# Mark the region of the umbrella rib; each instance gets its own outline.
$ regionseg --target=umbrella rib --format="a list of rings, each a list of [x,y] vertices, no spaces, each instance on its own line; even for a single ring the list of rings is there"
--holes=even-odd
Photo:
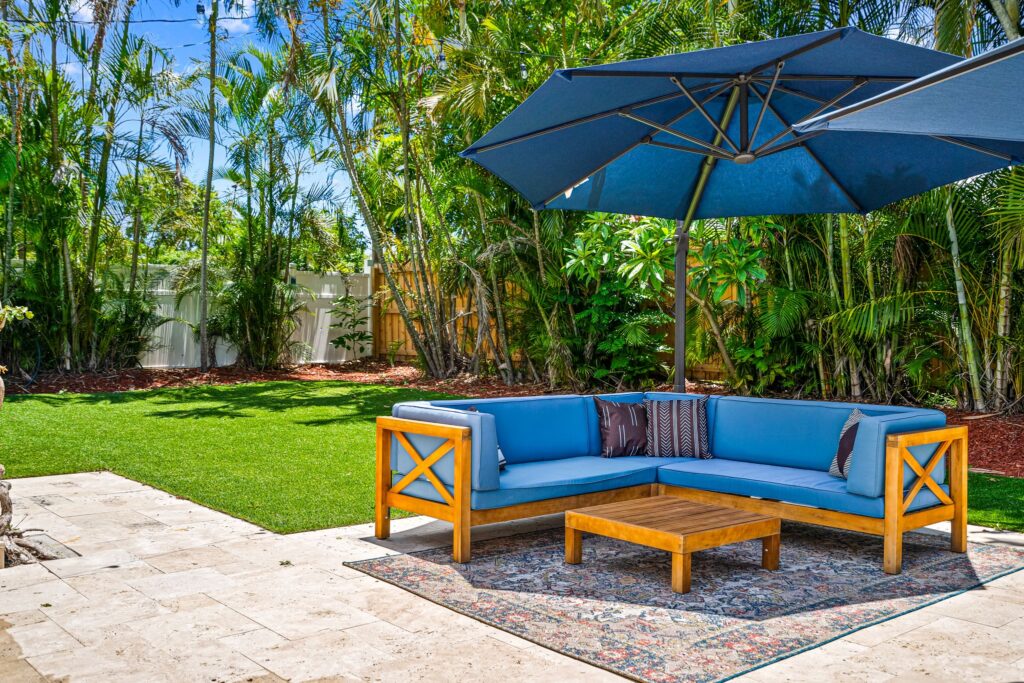
[[[572,184],[565,187],[542,202],[539,206],[542,208],[562,194],[575,187],[594,174],[600,171],[637,147],[641,144],[653,143],[649,132],[637,141],[618,153],[595,169],[591,170],[585,175],[575,180]],[[732,86],[732,82],[723,83],[702,101],[708,102],[721,94],[726,89]],[[667,121],[667,125],[672,125],[694,111],[692,107]],[[721,150],[721,154],[726,154],[726,158],[731,158],[725,150]],[[707,154],[711,154],[710,150]]]
[[[765,70],[781,61],[786,61],[807,52],[811,51],[842,38],[849,31],[846,29],[836,30],[812,42],[783,54],[746,72],[746,76],[751,76]]]
[[[1014,160],[1014,156],[1008,154],[989,149],[975,143],[968,142],[952,136],[936,135],[929,135],[931,138],[962,147],[979,153],[988,155],[1012,163]]]
[[[711,156],[720,159],[727,160],[731,160],[732,156],[725,154],[721,154],[705,149],[701,149],[694,147],[689,147],[682,145],[677,145],[653,140],[649,140],[642,143],[657,147],[674,150],[682,152],[690,153],[702,156]]]
[[[560,72],[573,78],[584,77],[643,78],[667,78],[674,77],[682,79],[735,79],[738,74],[665,71],[619,71],[607,70],[598,72],[568,70]],[[814,82],[851,80],[854,76],[842,75],[790,74],[779,77],[784,81],[810,81]],[[865,76],[870,82],[905,83],[916,79],[912,76]],[[761,70],[762,71],[774,64],[774,60]]]
[[[706,142],[698,138],[676,130],[669,127],[630,112],[620,112],[620,116],[624,117],[665,133],[682,139],[711,151],[717,154],[724,155],[731,158],[728,151],[711,143]]]
[[[863,206],[853,196],[847,189],[813,151],[810,147],[802,144],[802,148],[858,212],[865,213]],[[773,114],[783,125],[788,127],[789,132],[792,132],[792,125],[768,102],[764,102]],[[755,92],[760,97],[759,91],[754,87]]]
[[[853,196],[847,189],[835,176],[831,171],[810,148],[804,145],[803,149],[847,199],[854,208],[860,213],[866,213],[862,205]]]
[[[865,79],[857,79],[850,87],[828,101],[821,103],[819,107],[809,114],[804,116],[794,124],[788,125],[788,127],[775,135],[754,151],[755,155],[761,154],[764,150],[787,134],[795,132],[794,127],[800,123],[816,116],[830,106],[834,106],[867,83]],[[770,97],[763,96],[755,86],[753,90],[767,107]],[[775,112],[774,107],[771,111]]]
[[[785,142],[758,153],[757,156],[760,159],[786,150],[795,147],[804,145],[807,140],[816,137],[825,131],[813,131],[813,132],[801,135]]]
[[[819,104],[826,102],[827,101],[801,91],[795,90],[779,84],[775,87],[777,91],[803,98]],[[751,79],[759,84],[767,81],[767,79],[759,78]]]
[[[686,97],[697,110],[713,127],[721,137],[725,140],[735,153],[739,153],[739,149],[719,124],[694,97],[690,90],[676,77],[671,77],[670,80]]]
[[[517,136],[501,141],[466,150],[468,154],[482,153],[551,133],[616,115],[624,109],[641,108],[680,98],[683,94],[674,92],[618,107],[575,119]],[[723,85],[717,82],[711,82],[695,88],[693,92],[700,92]]]
[[[752,148],[767,109],[766,103],[770,101],[774,92],[778,85],[779,77],[784,66],[784,61],[780,61],[776,63],[775,71],[769,89],[761,107],[752,132],[748,141],[745,151],[749,152]]]
[[[564,194],[570,190],[581,184],[588,178],[601,171],[642,144],[645,140],[641,139],[622,150],[596,168],[592,170],[580,179],[565,187],[544,200],[538,205],[539,209],[547,208],[546,206],[560,195]]]

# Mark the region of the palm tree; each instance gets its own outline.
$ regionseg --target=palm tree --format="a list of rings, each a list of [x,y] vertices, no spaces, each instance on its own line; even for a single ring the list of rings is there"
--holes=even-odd
[[[202,372],[207,372],[209,368],[210,348],[208,334],[208,289],[207,285],[208,271],[210,210],[216,143],[217,80],[217,25],[219,9],[219,0],[212,0],[210,16],[208,24],[209,40],[209,65],[208,76],[209,80],[208,101],[208,153],[205,185],[201,234],[201,266],[199,300],[199,319],[200,367]]]

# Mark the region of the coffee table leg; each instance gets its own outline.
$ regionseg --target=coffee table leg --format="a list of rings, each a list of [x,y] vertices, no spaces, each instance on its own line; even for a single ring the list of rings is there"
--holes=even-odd
[[[686,593],[690,592],[691,566],[691,553],[672,553],[672,590],[678,593]]]
[[[565,529],[565,562],[568,564],[580,564],[582,560],[582,531],[566,526]]]
[[[762,568],[769,570],[778,570],[780,561],[780,534],[773,535],[762,538]]]

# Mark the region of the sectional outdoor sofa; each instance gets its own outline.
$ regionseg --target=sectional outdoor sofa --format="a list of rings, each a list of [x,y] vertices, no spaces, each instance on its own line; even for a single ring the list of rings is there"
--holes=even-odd
[[[763,513],[786,519],[884,536],[884,571],[900,573],[903,532],[941,521],[952,521],[951,551],[966,551],[967,431],[963,426],[946,426],[944,413],[933,410],[877,405],[711,396],[707,406],[712,458],[600,457],[600,434],[594,397],[581,395],[396,403],[391,415],[377,420],[376,535],[383,540],[390,535],[390,509],[397,508],[448,521],[454,524],[453,558],[458,562],[470,561],[470,531],[473,526],[564,511],[568,509],[660,494]],[[848,480],[832,476],[828,472],[843,425],[855,407],[867,415],[858,426]],[[602,399],[625,402],[697,398],[693,395],[649,392],[602,395]],[[499,447],[508,465],[499,470]]]

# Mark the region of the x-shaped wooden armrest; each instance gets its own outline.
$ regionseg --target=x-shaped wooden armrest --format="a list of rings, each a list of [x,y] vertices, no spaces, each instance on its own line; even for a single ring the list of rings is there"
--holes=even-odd
[[[403,477],[398,483],[391,487],[391,492],[398,493],[422,475],[426,477],[448,505],[453,506],[455,502],[453,497],[431,468],[435,464],[445,455],[456,447],[453,439],[447,439],[431,453],[424,458],[401,431],[392,432],[414,462],[416,466]]]
[[[942,504],[949,505],[954,502],[930,475],[949,450],[954,441],[948,440],[942,443],[923,468],[906,447],[901,447],[900,452],[902,459],[918,477],[914,485],[903,501],[902,512],[906,513],[915,498],[925,485],[929,488]]]

